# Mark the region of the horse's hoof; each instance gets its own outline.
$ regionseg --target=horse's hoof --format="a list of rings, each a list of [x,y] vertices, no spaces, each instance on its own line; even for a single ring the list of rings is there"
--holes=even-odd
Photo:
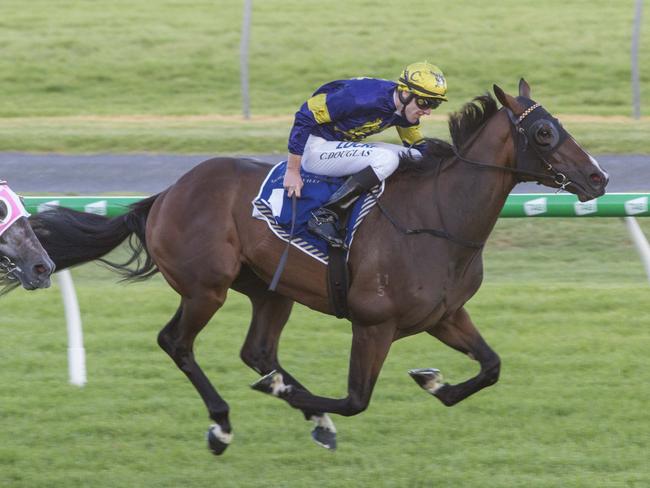
[[[224,432],[218,424],[213,424],[207,432],[207,436],[208,446],[212,453],[216,455],[221,455],[231,443],[233,438],[233,434],[231,433]]]
[[[420,387],[432,394],[435,394],[438,390],[444,386],[442,375],[438,369],[432,368],[422,368],[418,369],[413,369],[408,371],[409,374]]]
[[[325,448],[333,451],[336,450],[337,445],[336,440],[336,432],[327,429],[321,426],[316,426],[312,431],[311,435],[315,442],[319,445]]]
[[[312,437],[317,444],[330,450],[335,450],[337,445],[336,442],[336,435],[337,431],[335,426],[331,419],[327,413],[314,414],[310,419],[315,422],[315,427],[312,431]]]
[[[292,387],[283,383],[283,377],[281,373],[276,370],[274,370],[259,379],[256,383],[251,384],[251,388],[258,391],[276,396],[279,396],[283,393],[287,393],[291,391]]]

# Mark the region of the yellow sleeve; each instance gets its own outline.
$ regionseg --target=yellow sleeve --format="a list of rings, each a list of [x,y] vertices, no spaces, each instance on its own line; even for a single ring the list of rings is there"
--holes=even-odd
[[[307,102],[308,109],[312,112],[314,118],[318,124],[324,124],[332,121],[329,112],[326,102],[326,94],[322,93],[317,95],[310,98]]]
[[[404,144],[409,146],[422,140],[423,136],[420,130],[420,124],[414,126],[408,127],[404,127],[396,126],[397,131],[400,138]]]

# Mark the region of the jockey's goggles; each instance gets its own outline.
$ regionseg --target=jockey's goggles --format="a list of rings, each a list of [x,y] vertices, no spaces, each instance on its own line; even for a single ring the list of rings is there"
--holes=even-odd
[[[434,98],[427,97],[423,97],[415,96],[415,102],[418,108],[423,110],[430,109],[436,109],[442,102],[442,100]]]

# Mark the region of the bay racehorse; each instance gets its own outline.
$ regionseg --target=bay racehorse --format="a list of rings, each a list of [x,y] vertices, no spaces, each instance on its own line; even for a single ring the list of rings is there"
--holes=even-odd
[[[0,281],[16,286],[22,285],[27,290],[50,287],[50,276],[54,269],[54,264],[38,240],[27,219],[28,215],[20,199],[10,188],[5,181],[0,181]]]
[[[194,339],[224,302],[229,287],[246,294],[252,302],[252,321],[240,354],[243,361],[263,377],[252,387],[279,397],[317,424],[311,434],[317,442],[332,449],[336,446],[335,427],[328,413],[352,416],[367,408],[374,386],[393,341],[422,331],[480,363],[479,374],[459,384],[444,383],[438,369],[420,367],[409,372],[419,385],[449,407],[498,380],[501,360],[479,334],[464,306],[481,286],[483,247],[511,190],[518,181],[534,181],[575,193],[582,202],[603,195],[608,175],[544,108],[530,99],[530,86],[522,79],[516,99],[495,85],[493,90],[503,109],[489,93],[476,98],[448,120],[453,144],[429,139],[424,156],[418,160],[403,158],[401,170],[389,179],[383,196],[359,229],[349,255],[350,285],[348,305],[352,334],[347,394],[338,399],[314,395],[279,364],[277,354],[279,338],[295,301],[322,313],[333,314],[327,293],[326,266],[293,248],[276,291],[267,289],[285,246],[262,221],[251,218],[251,203],[270,168],[265,164],[248,159],[218,158],[202,162],[165,191],[134,204],[126,215],[110,218],[60,209],[33,216],[32,225],[59,269],[100,258],[131,235],[131,262],[111,264],[132,279],[144,279],[159,271],[181,298],[177,311],[158,336],[158,342],[190,380],[202,398],[214,423],[208,431],[208,443],[214,454],[221,454],[233,440],[228,406],[198,365],[193,354]]]

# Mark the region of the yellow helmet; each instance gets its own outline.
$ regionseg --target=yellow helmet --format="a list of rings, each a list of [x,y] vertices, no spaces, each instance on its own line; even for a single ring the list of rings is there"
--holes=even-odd
[[[398,89],[404,91],[408,91],[420,97],[437,99],[447,101],[446,95],[447,87],[446,80],[441,70],[436,66],[426,61],[409,64],[403,71],[398,80]]]

